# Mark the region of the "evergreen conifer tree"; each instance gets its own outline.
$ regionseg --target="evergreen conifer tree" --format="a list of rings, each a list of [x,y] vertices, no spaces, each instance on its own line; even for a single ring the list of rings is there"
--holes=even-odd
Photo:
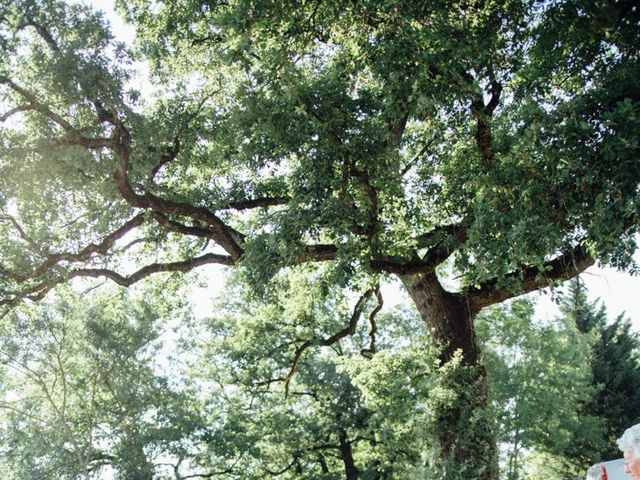
[[[626,428],[640,421],[640,377],[639,350],[640,344],[637,334],[632,331],[630,319],[622,313],[609,323],[606,308],[597,301],[589,302],[584,284],[578,278],[570,282],[567,293],[562,297],[560,306],[562,314],[569,319],[573,319],[581,332],[591,337],[591,367],[594,383],[598,388],[592,400],[583,406],[583,415],[596,417],[602,420],[604,441],[599,447],[595,441],[591,446],[579,445],[579,456],[584,462],[606,460],[620,457],[615,441]]]

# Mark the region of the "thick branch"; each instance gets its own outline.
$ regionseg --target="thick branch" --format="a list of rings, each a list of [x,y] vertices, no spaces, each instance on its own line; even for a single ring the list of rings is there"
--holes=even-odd
[[[408,275],[427,271],[433,268],[431,264],[418,259],[408,260],[395,259],[390,257],[378,257],[371,260],[370,264],[373,269],[377,271],[381,271],[398,275]]]
[[[345,470],[346,480],[357,480],[358,476],[358,470],[355,465],[352,449],[351,442],[348,437],[347,433],[344,429],[340,429],[339,433],[340,451],[341,456],[344,466]]]
[[[369,199],[369,224],[366,228],[366,233],[370,236],[372,236],[378,228],[378,212],[379,208],[378,193],[371,183],[367,170],[359,170],[352,163],[350,170],[353,176],[359,180]]]
[[[467,230],[470,223],[470,218],[466,218],[456,224],[446,225],[435,228],[427,233],[421,235],[416,238],[416,242],[419,249],[426,248],[428,249],[422,260],[426,264],[434,268],[445,260],[462,244],[467,241]]]
[[[128,179],[129,159],[131,139],[123,125],[119,124],[116,130],[116,149],[119,159],[114,175],[117,187],[125,200],[131,205],[138,208],[148,209],[165,214],[170,214],[188,217],[194,220],[198,220],[211,227],[211,236],[234,260],[238,260],[245,253],[238,243],[234,231],[212,212],[202,207],[198,207],[187,203],[167,200],[148,192],[141,194],[136,193],[130,184]]]
[[[481,170],[486,173],[491,170],[493,163],[494,156],[492,135],[491,130],[491,116],[485,112],[483,101],[473,101],[471,111],[473,116],[477,122],[475,137],[476,144],[480,152]]]
[[[8,118],[17,113],[24,111],[32,110],[35,108],[31,105],[25,104],[26,105],[21,105],[11,109],[2,115],[0,115],[0,122],[5,122]]]
[[[502,91],[502,86],[498,80],[496,79],[492,68],[489,73],[491,89],[490,88],[491,97],[485,108],[486,114],[492,115],[499,104],[500,98]]]
[[[386,146],[393,147],[398,146],[401,142],[410,115],[408,110],[402,117],[395,122],[389,121],[387,123],[389,133],[389,137],[386,142]]]
[[[249,199],[242,201],[230,202],[220,207],[224,209],[247,210],[256,208],[274,206],[283,205],[289,202],[291,198],[282,196],[284,197],[268,197],[253,199]]]
[[[17,29],[21,29],[23,27],[30,26],[34,28],[43,40],[50,46],[52,50],[57,51],[61,51],[56,41],[53,37],[49,30],[48,30],[42,25],[38,23],[31,17],[26,17],[26,21]]]
[[[94,254],[106,254],[112,247],[116,241],[135,228],[144,223],[144,214],[139,214],[128,221],[123,225],[108,235],[100,243],[93,243],[86,246],[81,250],[75,253],[70,252],[54,253],[43,252],[37,245],[35,241],[26,235],[23,230],[13,217],[8,216],[4,216],[12,221],[14,225],[18,230],[23,238],[40,254],[46,257],[46,260],[39,266],[29,273],[23,274],[12,273],[10,276],[19,281],[24,281],[42,276],[53,267],[62,261],[75,262],[86,261]]]
[[[181,148],[181,144],[179,138],[175,136],[173,144],[160,158],[158,162],[154,167],[150,175],[150,181],[153,181],[155,177],[163,166],[168,163],[174,160],[177,156]]]
[[[127,276],[121,274],[113,270],[105,268],[88,268],[72,270],[65,275],[58,276],[48,281],[43,281],[24,290],[13,297],[0,300],[0,307],[14,307],[25,299],[36,301],[41,299],[52,289],[57,285],[74,278],[94,278],[105,277],[124,287],[128,287],[153,274],[167,272],[180,272],[184,273],[201,266],[209,264],[233,265],[234,260],[228,256],[209,253],[204,255],[182,261],[165,263],[154,263],[146,266]]]
[[[589,255],[584,247],[579,246],[574,249],[564,253],[552,260],[545,263],[542,268],[534,267],[529,267],[510,275],[507,280],[514,279],[518,281],[520,289],[516,291],[497,287],[497,280],[486,281],[479,289],[469,289],[463,293],[466,297],[472,311],[476,312],[487,306],[502,302],[513,297],[547,287],[558,281],[568,280],[576,276],[595,263],[594,258]]]
[[[69,122],[60,115],[54,112],[45,104],[37,100],[35,95],[6,77],[0,75],[0,82],[8,86],[23,97],[29,104],[17,106],[0,117],[0,121],[5,121],[9,116],[21,111],[25,111],[29,110],[38,112],[58,125],[66,132],[65,136],[54,141],[53,146],[76,145],[82,146],[90,150],[113,147],[113,139],[109,138],[93,138],[84,136]]]
[[[489,102],[485,105],[482,96],[476,96],[471,103],[471,114],[476,120],[477,124],[475,136],[476,144],[479,150],[481,158],[481,167],[483,172],[488,172],[492,167],[494,158],[493,143],[493,139],[491,129],[491,121],[493,113],[498,106],[502,88],[501,84],[496,80],[492,72],[490,72],[491,96]]]
[[[155,273],[168,272],[187,272],[197,267],[209,264],[219,264],[228,266],[233,265],[234,261],[230,256],[209,253],[198,257],[196,257],[182,261],[165,263],[154,263],[146,266],[127,276],[124,276],[110,269],[79,269],[71,271],[66,278],[85,277],[105,277],[124,287],[127,287]]]

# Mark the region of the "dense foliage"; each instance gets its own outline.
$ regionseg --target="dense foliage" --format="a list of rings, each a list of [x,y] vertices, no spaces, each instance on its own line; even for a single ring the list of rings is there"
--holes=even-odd
[[[171,299],[172,288],[164,295],[158,285],[131,296],[121,292],[104,292],[89,302],[71,291],[60,292],[52,301],[29,308],[23,307],[11,313],[0,328],[0,349],[2,386],[0,405],[0,470],[2,477],[10,480],[39,479],[43,480],[104,478],[108,471],[115,471],[117,479],[150,479],[167,459],[181,458],[189,453],[189,439],[202,429],[204,421],[187,378],[181,375],[176,378],[158,373],[171,359],[159,349],[161,332],[177,319],[188,319],[178,302]],[[152,305],[145,297],[155,299]]]
[[[487,378],[475,330],[475,317],[483,308],[577,275],[597,260],[631,270],[639,217],[640,11],[633,1],[534,1],[311,1],[233,0],[225,2],[131,0],[118,2],[120,10],[137,29],[137,44],[132,50],[115,38],[101,15],[82,5],[54,0],[0,0],[0,307],[5,315],[26,299],[40,300],[55,286],[78,277],[105,277],[124,287],[160,272],[185,272],[212,262],[237,268],[256,294],[268,294],[270,282],[291,271],[305,272],[303,264],[323,262],[331,282],[370,297],[381,277],[398,275],[440,351],[442,365],[461,363],[465,373],[450,379],[456,397],[466,400],[436,414],[440,466],[445,478],[497,479],[498,452],[487,411]],[[135,62],[145,62],[152,75],[141,92],[132,87]],[[343,339],[343,330],[322,333],[319,342],[328,347]],[[458,278],[455,292],[443,288],[448,271]]]

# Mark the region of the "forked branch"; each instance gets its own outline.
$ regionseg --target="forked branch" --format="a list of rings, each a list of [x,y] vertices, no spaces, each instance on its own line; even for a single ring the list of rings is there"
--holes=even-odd
[[[12,297],[0,300],[0,307],[13,307],[25,299],[36,301],[42,299],[55,286],[74,278],[94,278],[105,277],[124,287],[128,287],[151,275],[158,273],[175,272],[185,273],[198,267],[209,264],[232,265],[234,260],[228,256],[209,253],[204,255],[181,261],[164,263],[153,263],[145,266],[131,274],[127,275],[120,274],[114,270],[106,268],[85,268],[72,270],[64,274],[60,274],[55,277],[32,286],[16,294]]]
[[[104,237],[104,239],[98,243],[92,243],[86,246],[77,252],[68,252],[52,253],[46,252],[40,248],[36,242],[26,234],[24,230],[14,218],[8,215],[4,215],[0,216],[0,220],[6,219],[10,221],[18,231],[20,235],[31,247],[38,254],[45,257],[45,261],[30,272],[26,273],[9,272],[5,270],[3,273],[18,281],[24,281],[36,279],[44,275],[50,271],[62,261],[71,262],[79,262],[88,260],[94,254],[105,254],[112,248],[116,241],[137,227],[144,223],[144,214],[138,214],[120,227]]]

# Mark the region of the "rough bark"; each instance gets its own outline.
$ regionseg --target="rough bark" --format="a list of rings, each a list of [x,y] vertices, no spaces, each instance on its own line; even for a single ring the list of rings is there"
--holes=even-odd
[[[403,282],[433,338],[442,345],[441,362],[445,364],[453,359],[457,352],[462,353],[462,364],[459,370],[451,379],[447,379],[447,387],[455,390],[457,400],[451,405],[438,410],[435,421],[444,471],[444,478],[473,478],[479,480],[498,480],[497,448],[484,411],[487,405],[487,381],[485,371],[480,361],[480,349],[476,340],[473,323],[477,311],[469,306],[464,295],[447,292],[441,285],[434,273],[402,276]]]
[[[464,362],[470,365],[476,365],[479,357],[480,351],[476,341],[473,325],[474,313],[461,295],[446,291],[441,285],[435,273],[427,273],[401,277],[403,282],[433,338],[443,343],[442,361],[449,361],[457,350],[461,350],[464,356]]]

